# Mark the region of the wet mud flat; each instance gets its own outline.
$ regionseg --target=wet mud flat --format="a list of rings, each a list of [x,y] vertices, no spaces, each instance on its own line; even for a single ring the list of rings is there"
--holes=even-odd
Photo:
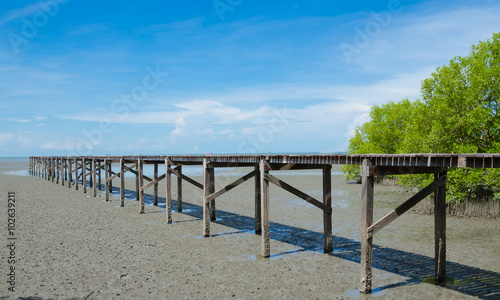
[[[270,191],[271,258],[259,257],[261,243],[260,236],[254,233],[253,181],[247,182],[216,200],[217,221],[211,223],[211,238],[202,238],[202,222],[201,191],[183,183],[183,213],[173,213],[173,224],[166,224],[165,209],[165,183],[159,182],[160,203],[158,207],[153,206],[152,189],[146,190],[146,214],[139,215],[140,205],[135,199],[135,180],[127,177],[125,208],[120,206],[117,180],[110,202],[105,202],[102,191],[95,197],[35,177],[8,175],[0,175],[0,196],[15,191],[17,202],[16,292],[8,292],[7,275],[0,279],[0,295],[12,298],[27,296],[58,299],[77,298],[113,299],[134,298],[165,299],[271,299],[305,298],[310,299],[360,299],[368,298],[393,299],[494,299],[500,297],[500,221],[496,219],[462,218],[451,217],[447,218],[447,259],[448,276],[454,279],[445,286],[438,286],[428,283],[434,274],[434,235],[433,217],[409,213],[402,216],[374,237],[374,293],[370,296],[359,295],[360,203],[361,186],[346,184],[340,174],[334,172],[332,176],[333,234],[333,254],[323,254],[322,213],[317,208],[273,186]],[[375,186],[375,220],[411,196],[395,187]],[[321,192],[321,174],[276,173],[276,176],[317,198]],[[4,274],[9,254],[6,248],[0,254]],[[216,187],[223,187],[223,177],[216,177]],[[177,209],[175,183],[172,208]],[[0,238],[7,243],[7,230],[3,230]],[[6,214],[7,195],[1,199]]]

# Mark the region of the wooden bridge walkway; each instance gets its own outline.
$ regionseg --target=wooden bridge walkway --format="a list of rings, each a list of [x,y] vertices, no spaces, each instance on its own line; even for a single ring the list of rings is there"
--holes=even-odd
[[[331,166],[335,164],[360,165],[362,178],[361,281],[360,292],[370,293],[372,286],[372,241],[375,234],[426,197],[434,192],[435,206],[435,279],[438,284],[446,281],[446,192],[447,170],[451,168],[500,168],[500,154],[369,154],[351,155],[333,154],[309,155],[181,155],[148,156],[30,156],[29,174],[79,190],[79,180],[83,191],[87,193],[87,180],[92,188],[92,195],[96,196],[97,186],[101,186],[101,172],[104,172],[104,182],[107,201],[112,188],[112,180],[120,177],[120,192],[121,206],[124,206],[125,192],[124,182],[125,172],[130,172],[136,175],[136,194],[140,204],[140,213],[144,213],[144,191],[150,187],[154,188],[154,205],[158,204],[158,182],[166,178],[166,215],[167,223],[172,223],[172,190],[171,175],[177,176],[177,191],[178,211],[182,213],[182,179],[203,191],[203,237],[210,237],[210,222],[215,220],[215,199],[253,177],[255,181],[255,231],[262,236],[262,257],[270,257],[269,218],[269,183],[274,184],[317,207],[322,211],[324,227],[324,250],[326,254],[333,251],[332,237]],[[377,222],[373,221],[374,185],[374,176],[382,175],[423,174],[421,173],[433,173],[435,178],[433,182],[389,213]],[[306,169],[322,169],[323,192],[322,199],[316,199],[272,175],[272,171],[283,170],[303,170]],[[252,167],[253,171],[215,192],[215,169],[227,167]],[[182,173],[182,166],[198,165],[203,167],[203,183],[198,182]],[[154,165],[154,176],[151,178],[143,174],[145,164]],[[165,173],[158,177],[159,165],[164,165]],[[118,171],[112,171],[112,163],[121,165]]]

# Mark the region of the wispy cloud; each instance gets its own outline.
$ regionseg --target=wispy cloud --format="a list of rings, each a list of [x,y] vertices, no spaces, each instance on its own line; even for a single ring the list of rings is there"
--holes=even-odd
[[[43,10],[43,5],[53,1],[48,1],[41,2],[39,3],[31,4],[19,9],[13,10],[4,14],[0,19],[0,26],[8,23],[14,20],[23,18],[24,17],[28,16],[37,12]]]
[[[7,118],[4,120],[11,122],[17,122],[26,123],[30,122],[30,120],[25,118],[17,117],[15,118]]]
[[[9,133],[0,133],[0,145],[2,145],[6,143],[10,140],[12,139],[13,135]]]

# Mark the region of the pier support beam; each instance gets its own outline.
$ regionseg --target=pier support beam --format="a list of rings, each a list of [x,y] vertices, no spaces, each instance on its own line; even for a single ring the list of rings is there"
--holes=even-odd
[[[102,183],[101,170],[102,172],[101,160],[97,160],[97,164],[98,180],[98,189],[101,190],[102,190]]]
[[[96,197],[97,195],[97,181],[96,183],[97,175],[97,163],[96,159],[92,159],[92,167],[93,185],[93,197]]]
[[[171,173],[169,170],[171,166],[171,164],[168,158],[165,158],[165,170],[166,178],[165,176],[166,184],[166,216],[167,224],[171,224],[172,222],[172,198],[171,177]]]
[[[361,224],[362,229],[361,232],[361,276],[360,281],[361,285],[360,290],[361,293],[371,293],[372,289],[372,246],[373,238],[369,236],[368,229],[373,223],[373,206],[374,184],[374,176],[372,170],[373,166],[369,159],[364,159],[361,166],[362,188],[361,219],[362,217]]]
[[[139,185],[141,188],[144,184],[143,183],[144,178],[143,177],[143,161],[140,157],[138,160],[138,169]],[[144,191],[142,188],[139,192],[140,198],[140,214],[144,214],[145,212],[144,195]]]
[[[158,206],[158,182],[155,183],[153,189],[154,206]],[[156,181],[158,180],[158,163],[155,163],[154,166],[154,180]]]
[[[56,169],[56,163],[53,158],[52,160],[51,158],[51,163],[50,161],[51,167],[51,180],[54,184],[55,180],[56,174],[55,175]]]
[[[327,211],[323,210],[324,232],[324,253],[330,253],[333,251],[332,238],[332,213]],[[331,165],[329,165],[323,169],[323,202],[326,206],[331,207]]]
[[[89,178],[89,188],[93,187],[94,185],[94,181],[92,179],[94,178],[94,174],[93,159],[89,159],[89,169],[88,167],[89,174],[88,172]]]
[[[136,165],[136,172],[137,170],[136,175],[136,200],[139,201],[140,199],[140,194],[139,196],[140,189],[140,185],[139,174],[138,170],[139,172],[139,167],[140,166]]]
[[[255,169],[256,174],[254,178],[255,197],[254,202],[255,200],[255,233],[259,235],[262,233],[261,214],[261,185],[260,181],[261,179],[260,170],[259,166],[256,166]]]
[[[182,196],[182,179],[179,175],[177,178],[177,210],[178,212],[182,212],[183,207],[182,206],[182,201],[183,203]],[[177,170],[178,174],[182,174],[182,166],[178,166],[174,169]]]
[[[110,176],[109,171],[107,167],[107,159],[104,160],[104,164],[105,186],[105,201],[109,201],[109,186],[110,182],[108,179]]]
[[[79,167],[78,166],[78,159],[75,158],[75,190],[78,191],[79,189],[79,176],[78,171]]]
[[[260,180],[261,206],[261,217],[262,233],[261,231],[262,239],[262,257],[270,257],[270,233],[269,210],[269,181],[266,176],[269,174],[269,170],[266,167],[266,161],[262,159],[259,165]]]
[[[68,188],[71,188],[72,182],[72,159],[70,158],[68,158],[68,182],[67,184]]]
[[[120,207],[124,207],[125,191],[125,176],[124,161],[123,157],[121,158],[120,159]]]
[[[54,165],[56,177],[55,183],[58,184],[59,184],[60,172],[59,158],[55,158],[55,165]]]
[[[86,182],[86,178],[87,174],[86,173],[87,169],[86,164],[87,166],[86,159],[84,158],[82,158],[82,182],[83,192],[86,193],[87,193]]]
[[[214,207],[213,201],[207,201],[207,197],[211,194],[215,192],[214,175],[214,168],[209,166],[207,159],[204,159],[203,164],[204,174],[203,195],[203,237],[210,237],[210,221],[212,214],[216,213],[211,211]]]
[[[435,282],[437,284],[446,282],[446,184],[444,184],[435,191],[434,196],[435,232]],[[444,180],[447,181],[447,171],[435,174],[435,180],[445,177]]]
[[[108,172],[108,176],[111,177],[113,173],[112,170],[112,162],[111,160],[107,160],[107,164],[105,164],[105,168],[107,168]],[[112,195],[113,187],[112,179],[110,180],[109,181],[109,186],[108,184],[109,193],[111,193]]]
[[[67,174],[67,167],[66,160],[65,158],[61,158],[62,175],[61,178],[61,185],[64,187]]]

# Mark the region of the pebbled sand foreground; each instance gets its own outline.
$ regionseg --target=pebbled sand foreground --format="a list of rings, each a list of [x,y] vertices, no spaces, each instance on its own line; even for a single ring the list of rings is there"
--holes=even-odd
[[[184,182],[184,213],[173,212],[174,224],[165,224],[164,201],[164,181],[160,182],[160,207],[146,206],[146,214],[139,215],[139,202],[134,200],[134,179],[127,179],[126,188],[130,189],[124,208],[119,207],[118,190],[114,191],[112,201],[105,203],[102,191],[93,199],[90,187],[87,194],[36,177],[0,175],[1,219],[3,224],[0,239],[8,246],[7,215],[8,192],[15,192],[16,235],[15,264],[8,263],[11,253],[6,246],[0,250],[1,269],[0,294],[3,298],[34,297],[41,299],[302,299],[492,299],[500,297],[500,220],[448,218],[448,275],[454,279],[446,286],[437,286],[425,282],[433,275],[434,261],[433,217],[408,213],[375,236],[373,295],[359,295],[359,278],[360,186],[345,184],[341,175],[333,175],[333,233],[334,253],[322,254],[322,213],[314,207],[273,186],[271,190],[271,259],[259,258],[261,237],[253,233],[253,179],[215,200],[218,220],[211,223],[211,237],[202,239],[201,192]],[[375,198],[375,220],[410,196],[394,187],[377,187]],[[276,175],[319,199],[321,190],[320,175]],[[15,293],[8,290],[8,268],[13,265],[15,269]],[[176,195],[174,179],[173,199]],[[152,187],[145,192],[152,194]],[[150,194],[146,200],[152,202]]]

